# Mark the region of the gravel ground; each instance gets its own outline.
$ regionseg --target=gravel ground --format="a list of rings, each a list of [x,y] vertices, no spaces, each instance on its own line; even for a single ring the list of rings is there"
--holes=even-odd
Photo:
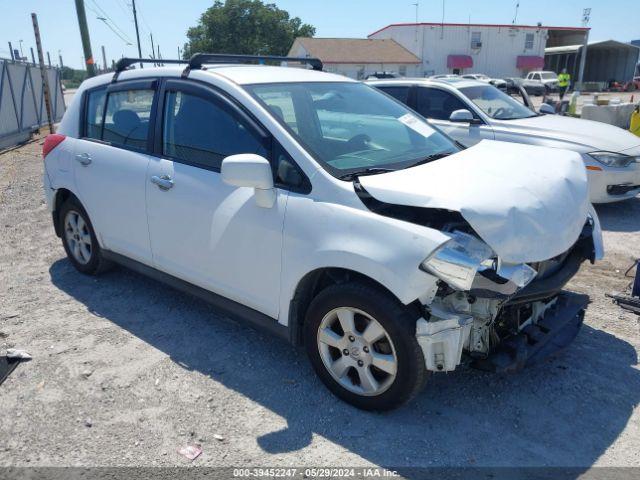
[[[553,362],[513,375],[503,376],[466,369],[432,376],[423,393],[408,406],[384,415],[359,411],[335,399],[316,378],[303,353],[283,342],[234,322],[202,302],[126,270],[117,269],[97,278],[82,277],[66,260],[60,241],[54,234],[41,191],[42,164],[39,141],[0,156],[0,351],[10,347],[26,348],[34,359],[17,367],[0,389],[0,466],[206,465],[211,466],[577,466],[640,466],[640,372],[637,364],[640,336],[637,318],[616,308],[604,296],[605,292],[623,289],[628,281],[622,275],[634,257],[640,257],[640,198],[598,209],[605,231],[606,259],[594,266],[585,265],[570,287],[591,295],[592,300],[582,332],[565,354]],[[177,454],[177,447],[201,443],[204,453],[192,463]]]

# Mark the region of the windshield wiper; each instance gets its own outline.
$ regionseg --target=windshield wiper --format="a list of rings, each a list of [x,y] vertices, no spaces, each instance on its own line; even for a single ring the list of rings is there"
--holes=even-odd
[[[428,163],[448,156],[454,153],[455,152],[443,152],[441,153],[433,154],[426,157],[406,167],[407,168],[409,168]]]
[[[369,167],[362,170],[360,170],[353,172],[346,173],[338,177],[339,179],[344,180],[352,180],[360,176],[371,175],[382,173],[386,173],[395,171],[395,169],[382,167]]]

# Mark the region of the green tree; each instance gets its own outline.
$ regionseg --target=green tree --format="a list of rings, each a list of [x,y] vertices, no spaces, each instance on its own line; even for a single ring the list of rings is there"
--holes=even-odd
[[[86,79],[87,75],[86,70],[78,70],[74,69],[64,66],[61,70],[61,79],[63,84],[68,88],[76,88]]]
[[[304,24],[299,17],[290,18],[289,13],[273,4],[265,4],[259,0],[216,0],[213,5],[203,13],[197,26],[189,28],[187,32],[188,41],[184,49],[184,59],[197,52],[263,55],[286,55],[296,37],[312,37],[315,33],[315,28],[308,24]]]

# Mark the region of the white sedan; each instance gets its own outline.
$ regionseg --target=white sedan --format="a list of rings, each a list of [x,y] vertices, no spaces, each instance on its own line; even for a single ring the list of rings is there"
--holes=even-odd
[[[466,74],[462,75],[462,79],[467,79],[476,80],[481,82],[490,84],[498,88],[503,90],[507,88],[507,83],[505,80],[497,78],[492,78],[484,74],[479,74]]]
[[[471,146],[484,139],[505,141],[573,150],[581,155],[589,174],[590,198],[593,203],[605,203],[618,201],[634,197],[640,193],[640,138],[623,129],[607,124],[557,115],[543,115],[535,112],[493,86],[474,80],[456,79],[431,80],[427,79],[397,80],[368,82],[406,104],[428,119],[447,134],[466,146]]]

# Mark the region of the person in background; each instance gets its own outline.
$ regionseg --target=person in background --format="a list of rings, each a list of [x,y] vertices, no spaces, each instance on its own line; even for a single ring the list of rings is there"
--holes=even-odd
[[[561,73],[558,76],[559,96],[561,102],[569,86],[571,77],[567,72],[567,68],[563,68]]]

